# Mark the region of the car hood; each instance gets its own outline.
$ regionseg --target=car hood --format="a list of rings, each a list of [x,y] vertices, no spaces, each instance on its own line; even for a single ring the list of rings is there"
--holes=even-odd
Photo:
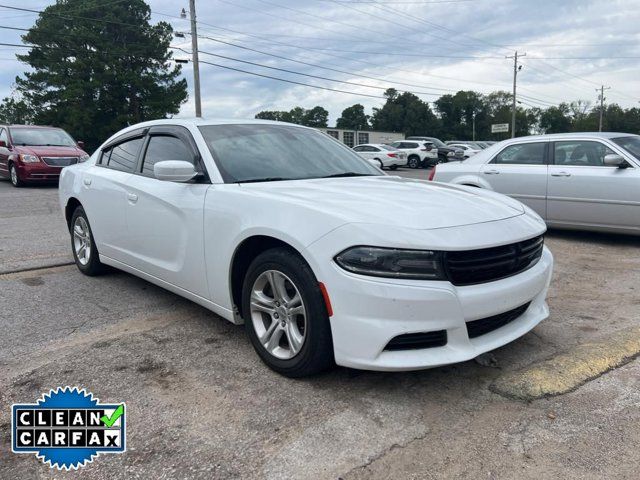
[[[449,184],[442,184],[389,176],[329,179],[321,179],[245,184],[240,185],[243,190],[264,198],[303,206],[341,218],[347,223],[362,223],[379,224],[418,229],[434,229],[496,221],[524,214],[523,204],[508,197],[483,190]]]
[[[78,157],[86,154],[84,151],[77,147],[69,146],[71,147],[38,146],[24,146],[20,145],[15,147],[18,153],[36,155],[40,157],[62,157],[69,156]]]

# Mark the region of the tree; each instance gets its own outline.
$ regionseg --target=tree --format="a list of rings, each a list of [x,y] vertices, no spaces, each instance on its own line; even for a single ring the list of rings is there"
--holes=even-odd
[[[35,112],[34,122],[59,126],[82,139],[91,150],[116,131],[130,124],[178,113],[180,106],[187,98],[186,80],[179,80],[180,66],[170,66],[172,54],[169,48],[173,35],[173,29],[167,22],[150,25],[150,7],[142,0],[127,0],[119,2],[97,2],[88,8],[86,0],[59,0],[41,13],[35,24],[23,38],[24,43],[34,45],[26,55],[19,55],[18,59],[28,64],[33,70],[16,79],[17,89]],[[82,17],[71,21],[64,15],[70,11],[82,11]]]
[[[337,128],[353,130],[365,130],[369,128],[369,116],[365,114],[364,106],[360,104],[355,104],[355,105],[348,107],[342,111],[341,117],[337,119],[336,126]]]
[[[569,116],[569,108],[566,103],[562,103],[558,106],[552,106],[543,111],[540,116],[540,127],[543,133],[563,133],[571,131],[571,119]]]
[[[10,96],[3,99],[0,105],[0,124],[30,124],[33,122],[34,114],[33,110],[22,97],[15,95]]]
[[[374,108],[374,112],[371,118],[371,123],[374,129],[378,130],[402,132],[406,135],[438,135],[440,130],[440,122],[427,103],[423,102],[420,98],[413,94],[408,92],[400,94],[394,89],[387,89],[384,95],[387,99],[385,105],[381,108]]]
[[[329,112],[321,106],[318,106],[306,111],[303,120],[303,125],[311,127],[319,128],[328,126],[328,122]]]
[[[262,111],[255,115],[256,120],[257,119],[269,120],[276,121],[287,121],[283,119],[287,118],[288,112],[280,111]]]

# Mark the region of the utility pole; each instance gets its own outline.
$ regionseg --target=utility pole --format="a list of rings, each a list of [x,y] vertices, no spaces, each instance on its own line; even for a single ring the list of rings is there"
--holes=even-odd
[[[513,87],[513,93],[512,114],[511,137],[515,139],[516,129],[516,108],[517,80],[517,76],[518,72],[522,69],[522,65],[518,65],[518,58],[522,56],[526,56],[526,53],[519,54],[516,50],[514,54],[515,55],[504,57],[509,59],[514,58]]]
[[[603,121],[604,101],[605,99],[604,94],[604,90],[608,90],[612,87],[605,87],[603,84],[600,89],[596,89],[597,92],[599,92],[600,109],[599,116],[599,132],[602,132],[603,126]]]
[[[195,105],[196,117],[202,117],[201,96],[198,47],[197,24],[195,0],[189,0],[190,8],[191,32],[192,41],[193,59],[192,58],[194,78],[194,89]]]

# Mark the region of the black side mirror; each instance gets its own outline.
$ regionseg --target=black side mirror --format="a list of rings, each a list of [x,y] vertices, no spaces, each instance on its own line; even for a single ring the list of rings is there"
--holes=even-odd
[[[79,148],[84,150],[85,146],[85,143],[83,141],[79,141],[78,140],[77,145]]]
[[[7,144],[4,140],[0,140],[0,147],[2,147],[7,148]]]

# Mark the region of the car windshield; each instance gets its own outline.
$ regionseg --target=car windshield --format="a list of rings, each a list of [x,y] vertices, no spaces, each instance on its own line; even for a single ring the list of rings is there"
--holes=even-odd
[[[436,138],[433,138],[429,140],[431,142],[438,148],[446,147],[447,145],[443,142],[440,140]]]
[[[375,176],[382,175],[379,171],[350,149],[332,138],[315,130],[285,125],[257,124],[236,124],[203,126],[199,128],[210,151],[216,161],[225,182],[234,183],[358,176]]]
[[[76,145],[72,137],[63,130],[54,128],[12,128],[11,133],[12,143],[16,145],[29,146],[59,146],[72,147]]]
[[[618,145],[623,148],[632,155],[635,159],[640,161],[640,136],[630,136],[626,137],[622,137],[614,138],[611,140]]]

